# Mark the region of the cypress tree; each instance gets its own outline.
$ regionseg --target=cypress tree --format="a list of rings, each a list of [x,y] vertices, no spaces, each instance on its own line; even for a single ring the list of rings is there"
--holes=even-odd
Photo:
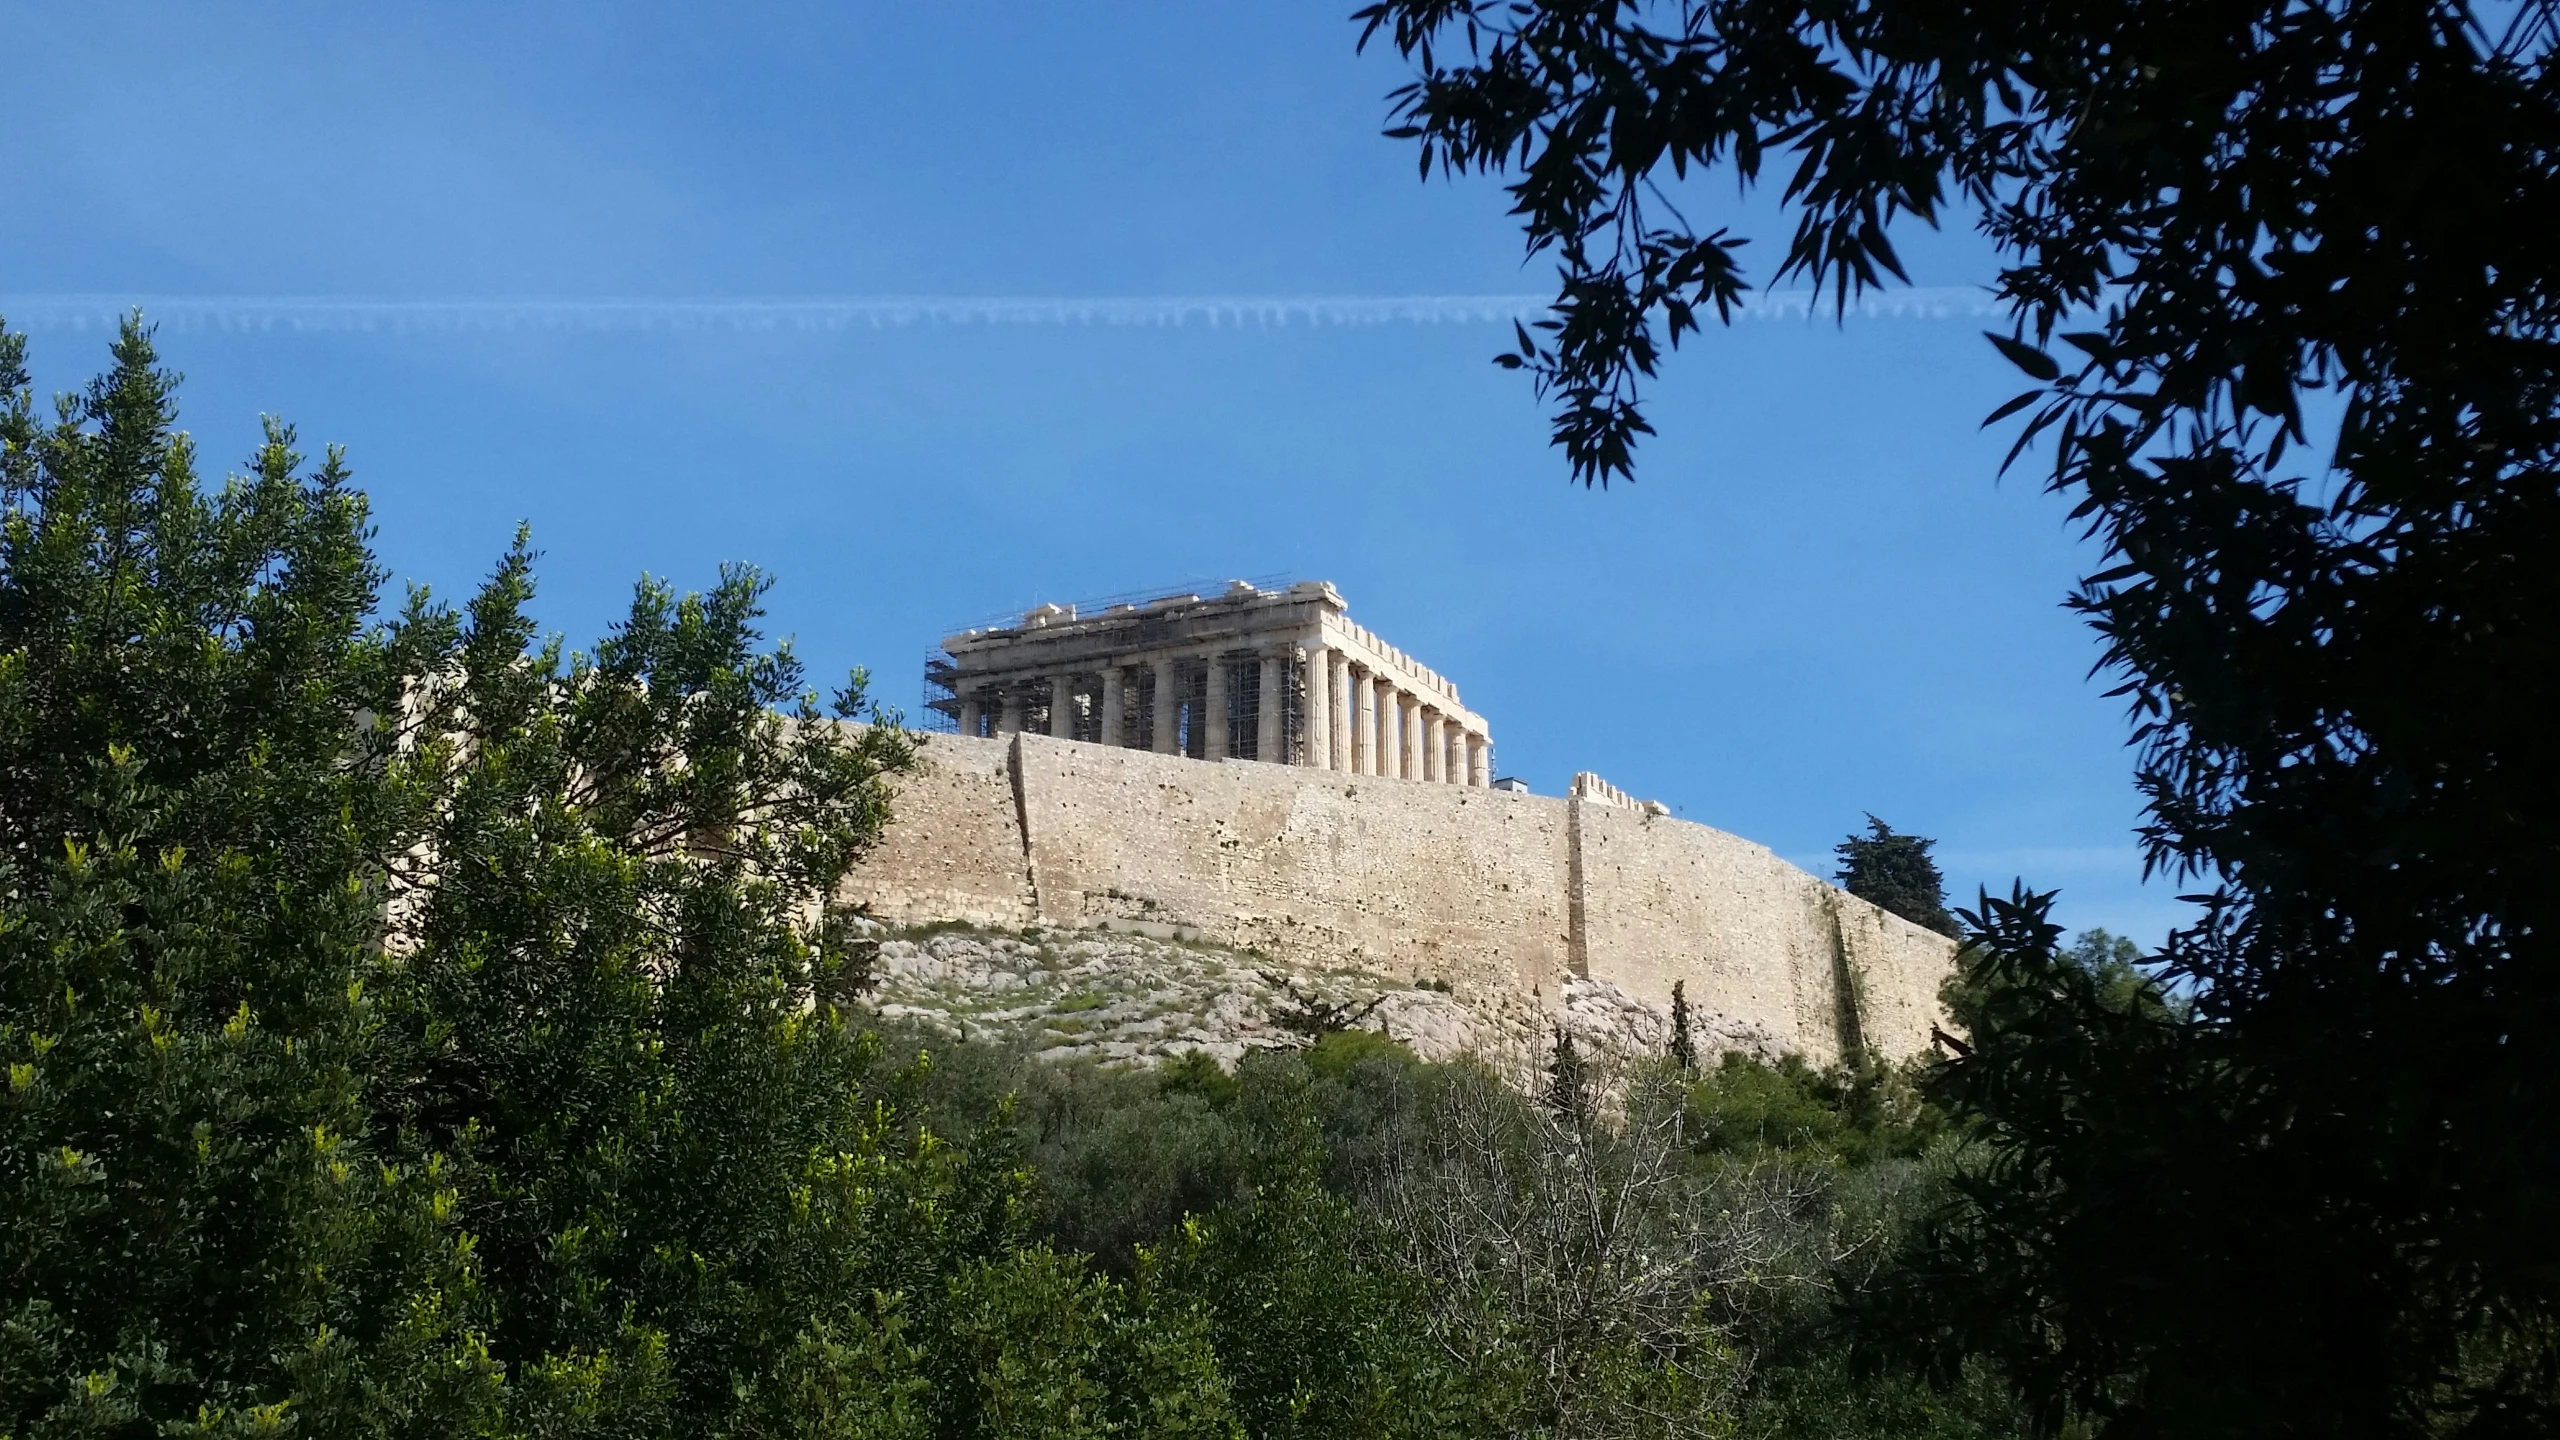
[[[1942,875],[1930,853],[1934,840],[1895,832],[1874,815],[1868,814],[1869,833],[1852,833],[1835,849],[1842,866],[1835,877],[1849,893],[1923,927],[1951,937],[1958,935],[1957,923],[1945,904]]]
[[[1586,1114],[1587,1065],[1580,1055],[1569,1031],[1558,1027],[1548,1070],[1547,1104],[1558,1116],[1574,1121],[1580,1121]]]
[[[1672,989],[1671,1028],[1669,1056],[1682,1072],[1693,1071],[1698,1064],[1692,1032],[1691,1010],[1685,996],[1685,981],[1675,981]]]

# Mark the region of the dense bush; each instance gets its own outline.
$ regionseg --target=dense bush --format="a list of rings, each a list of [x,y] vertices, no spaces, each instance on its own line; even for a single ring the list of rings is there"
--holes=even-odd
[[[145,334],[127,326],[112,370],[47,426],[36,423],[16,338],[0,349],[0,468],[7,504],[0,573],[0,1044],[10,1065],[0,1155],[11,1197],[0,1239],[0,1434],[154,1434],[165,1428],[341,1434],[692,1433],[750,1430],[835,1365],[899,1361],[901,1334],[953,1329],[1036,1274],[1014,1265],[1022,1173],[899,1128],[892,1096],[863,1086],[872,1046],[832,1003],[835,927],[810,908],[878,829],[901,734],[827,728],[787,651],[756,648],[757,576],[734,572],[707,598],[644,585],[626,624],[589,657],[531,644],[529,559],[520,545],[462,614],[420,596],[382,623],[362,504],[335,454],[310,473],[274,424],[249,476],[205,494]],[[967,1386],[943,1385],[937,1405],[966,1406]],[[834,709],[860,708],[859,677]]]
[[[9,1072],[0,1137],[0,1434],[144,1434],[166,1423],[248,1434],[298,1424],[339,1433],[476,1433],[499,1423],[505,1363],[489,1350],[496,1303],[465,1211],[470,1157],[380,1122],[372,1090],[391,1060],[379,938],[386,860],[419,840],[434,801],[367,753],[357,716],[396,714],[417,641],[367,624],[378,578],[363,544],[363,505],[335,458],[302,476],[288,432],[272,425],[248,476],[203,494],[144,337],[128,329],[116,365],[48,427],[36,421],[17,336],[0,344],[0,897],[0,1054]]]
[[[1893,1248],[1945,1199],[1953,1139],[1908,1072],[1869,1063],[1827,1069],[1734,1056],[1685,1079],[1670,1070],[1600,1071],[1591,1086],[1613,1099],[1582,1123],[1471,1064],[1426,1064],[1371,1032],[1329,1034],[1307,1052],[1253,1055],[1232,1075],[1199,1060],[1148,1072],[1044,1063],[983,1043],[937,1042],[932,1104],[954,1120],[1003,1117],[1035,1164],[1035,1224],[1049,1244],[1094,1246],[1098,1265],[1184,1284],[1220,1317],[1220,1352],[1240,1396],[1255,1360],[1257,1338],[1329,1356],[1316,1373],[1351,1375],[1357,1327],[1341,1327],[1319,1348],[1291,1323],[1236,1324],[1237,1316],[1298,1314],[1298,1304],[1360,1312],[1340,1296],[1348,1287],[1466,1364],[1466,1375],[1425,1374],[1477,1434],[1735,1433],[1772,1437],[1972,1437],[2024,1433],[2024,1418],[1997,1377],[1974,1365],[1944,1394],[1907,1369],[1865,1363],[1836,1309],[1872,1284]],[[1689,1419],[1614,1408],[1628,1379],[1665,1376],[1668,1362],[1685,1372]],[[1216,1262],[1185,1249],[1204,1235],[1241,1248]],[[1564,1414],[1577,1374],[1600,1385],[1580,1413]],[[1270,1417],[1238,1402],[1252,1433],[1279,1433]],[[1645,1360],[1607,1374],[1589,1367],[1614,1355]]]

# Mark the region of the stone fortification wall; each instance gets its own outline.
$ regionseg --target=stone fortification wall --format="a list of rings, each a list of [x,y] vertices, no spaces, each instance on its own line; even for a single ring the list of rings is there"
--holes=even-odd
[[[1834,920],[1839,927],[1843,949],[1852,962],[1848,972],[1856,987],[1856,1016],[1865,1043],[1888,1055],[1904,1056],[1928,1049],[1934,1028],[1951,1023],[1940,1000],[1940,986],[1953,970],[1953,941],[1835,889]]]
[[[888,837],[849,881],[844,896],[885,920],[1109,928],[1255,948],[1288,965],[1366,970],[1390,981],[1441,980],[1463,995],[1560,1003],[1568,977],[1607,981],[1646,1003],[1667,1004],[1671,983],[1684,980],[1692,1004],[1823,1062],[1837,1058],[1849,1036],[1897,1057],[1925,1047],[1952,949],[1948,942],[1842,893],[1758,846],[1704,826],[1584,798],[1558,799],[1245,762],[1219,764],[1021,733],[1001,739],[931,736],[922,773],[902,781]]]
[[[1311,965],[1364,967],[1393,978],[1441,980],[1463,988],[1552,989],[1568,958],[1567,816],[1563,803],[1497,792],[1239,762],[1212,764],[1131,750],[1024,736],[1019,751],[1034,885],[1042,918],[1060,924],[1177,924],[1221,941]]]
[[[1581,920],[1579,966],[1585,974],[1603,975],[1647,1002],[1668,1003],[1672,983],[1684,980],[1690,1002],[1755,1022],[1819,1062],[1838,1056],[1840,1027],[1835,948],[1824,895],[1831,888],[1757,845],[1703,826],[1584,800],[1574,806]]]
[[[868,856],[843,893],[850,902],[865,904],[879,919],[908,924],[947,919],[1011,928],[1037,920],[1012,769],[1012,741],[937,735],[929,738],[918,772],[899,779],[889,838]]]
[[[1848,1036],[1898,1057],[1925,1048],[1940,1011],[1936,990],[1951,966],[1952,946],[1946,939],[1832,887],[1753,842],[1705,826],[1603,803],[1577,802],[1574,809],[1579,970],[1651,1003],[1668,1004],[1672,983],[1685,980],[1691,1002],[1762,1026],[1818,1062],[1836,1061]]]

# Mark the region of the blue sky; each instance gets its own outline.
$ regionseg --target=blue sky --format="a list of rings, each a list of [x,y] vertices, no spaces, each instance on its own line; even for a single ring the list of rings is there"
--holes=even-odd
[[[1330,578],[1362,620],[1452,678],[1494,724],[1501,768],[1552,794],[1582,768],[1828,873],[1830,846],[1868,811],[1938,840],[1951,887],[2061,886],[2064,920],[2156,939],[2180,911],[2168,884],[2141,885],[2122,711],[2088,675],[2095,645],[2058,603],[2092,559],[2029,466],[1994,482],[2006,435],[1976,422],[2019,386],[1966,314],[1751,320],[1691,343],[1652,392],[1657,428],[1632,487],[1572,488],[1526,385],[1488,364],[1508,326],[1474,319],[1117,324],[1101,316],[771,326],[713,306],[689,326],[642,326],[580,304],[603,299],[782,302],[889,296],[1131,299],[1142,316],[1184,297],[1506,296],[1545,291],[1491,181],[1418,182],[1412,152],[1376,135],[1397,62],[1353,53],[1347,6],[1190,4],[10,6],[11,83],[0,91],[0,313],[32,329],[40,386],[69,389],[104,357],[93,301],[170,299],[160,340],[209,463],[239,463],[267,412],[348,449],[394,575],[458,595],[528,520],[544,552],[542,617],[581,643],[610,623],[643,570],[698,587],[733,559],[776,572],[771,618],[821,674],[868,663],[885,698],[912,705],[922,655],[950,625],[1010,607],[1214,576]],[[1916,280],[1933,288],[1979,285],[1992,261],[1963,234],[1911,237]],[[469,304],[431,324],[359,309],[325,325],[275,297]],[[1774,258],[1771,212],[1712,189],[1688,197],[1694,219],[1735,220]]]

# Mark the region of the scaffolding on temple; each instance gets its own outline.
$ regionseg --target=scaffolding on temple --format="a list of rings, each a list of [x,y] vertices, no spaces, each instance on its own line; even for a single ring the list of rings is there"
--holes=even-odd
[[[948,655],[938,648],[928,653],[923,665],[922,703],[919,715],[910,723],[910,728],[929,733],[958,734],[961,728],[961,704],[957,688],[958,672]]]

